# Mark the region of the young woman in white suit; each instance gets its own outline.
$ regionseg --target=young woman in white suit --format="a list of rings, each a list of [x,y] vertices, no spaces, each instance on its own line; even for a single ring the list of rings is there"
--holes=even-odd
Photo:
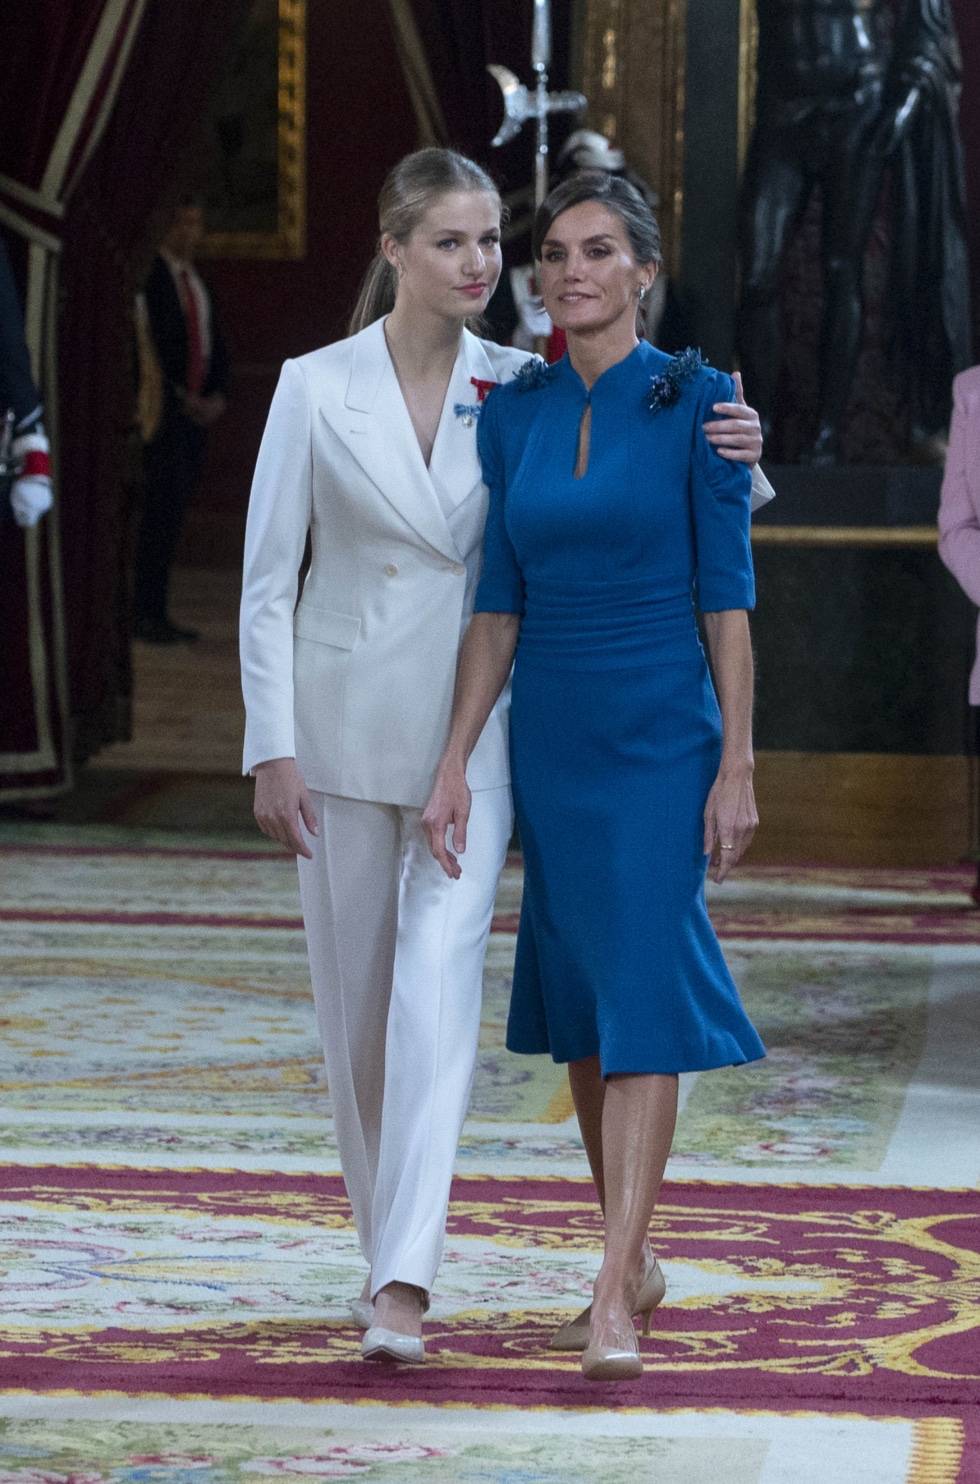
[[[477,1053],[483,962],[497,881],[512,830],[507,753],[507,694],[495,708],[467,768],[474,799],[465,869],[459,881],[448,880],[430,854],[420,823],[448,729],[458,648],[472,612],[488,498],[477,458],[475,425],[487,386],[510,379],[527,354],[479,339],[465,325],[484,310],[500,274],[500,196],[483,169],[451,151],[428,148],[404,159],[389,175],[379,201],[381,236],[347,339],[284,364],[258,456],[248,515],[241,623],[242,676],[247,715],[244,768],[256,776],[255,815],[263,831],[297,855],[312,980],[341,1164],[369,1277],[351,1312],[364,1329],[363,1356],[421,1361],[421,1323],[441,1255],[453,1165]],[[731,408],[714,435],[726,456],[754,463],[762,449],[757,417],[746,408]],[[308,532],[313,558],[298,602],[298,576]]]

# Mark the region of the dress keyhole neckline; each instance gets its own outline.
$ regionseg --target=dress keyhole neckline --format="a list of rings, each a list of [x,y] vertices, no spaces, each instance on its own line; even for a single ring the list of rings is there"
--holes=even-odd
[[[576,480],[584,478],[588,472],[590,453],[592,413],[591,393],[587,392],[585,404],[579,423],[573,476]]]

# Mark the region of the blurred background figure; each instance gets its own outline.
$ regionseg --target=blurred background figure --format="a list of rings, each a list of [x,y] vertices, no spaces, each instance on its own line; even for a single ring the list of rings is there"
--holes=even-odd
[[[32,374],[28,349],[25,340],[22,309],[5,247],[0,240],[0,498],[9,490],[9,507],[17,524],[23,528],[32,527],[52,506],[49,445],[42,422],[42,405]],[[7,519],[6,500],[1,500],[0,525]]]
[[[979,364],[961,373],[954,381],[954,406],[939,514],[939,552],[944,563],[973,603],[980,606],[980,368]],[[980,751],[980,685],[980,627],[978,623],[978,651],[969,682],[969,700],[973,708],[976,748]],[[980,904],[980,868],[973,898]]]
[[[883,116],[876,144],[879,153],[890,160],[894,209],[888,302],[890,352],[909,398],[911,451],[920,463],[942,464],[949,416],[949,383],[972,362],[967,205],[963,149],[958,128],[963,72],[961,52],[949,0],[906,0],[901,27],[896,37]]]
[[[200,480],[206,454],[208,430],[225,411],[228,386],[228,357],[212,298],[193,261],[204,233],[204,214],[200,203],[187,198],[179,203],[152,265],[144,291],[136,306],[141,368],[140,427],[144,442],[145,485],[134,572],[134,636],[155,645],[195,641],[198,631],[176,626],[168,616],[169,579],[186,509]]]
[[[820,0],[758,0],[758,73],[755,125],[742,178],[739,223],[742,287],[737,345],[749,398],[759,409],[767,437],[776,414],[782,355],[781,287],[786,254],[818,186],[822,195],[821,258],[824,298],[821,314],[817,429],[802,462],[826,466],[838,463],[840,429],[851,397],[865,322],[864,257],[886,169],[890,162],[894,220],[889,307],[891,353],[908,389],[911,450],[927,460],[942,459],[934,439],[946,428],[949,382],[969,361],[969,269],[965,235],[965,189],[962,147],[956,130],[963,68],[949,0],[844,0],[830,8]]]

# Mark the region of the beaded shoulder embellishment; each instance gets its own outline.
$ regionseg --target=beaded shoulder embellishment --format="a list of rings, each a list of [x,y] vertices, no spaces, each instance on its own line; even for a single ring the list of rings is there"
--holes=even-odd
[[[542,358],[536,356],[526,362],[520,368],[514,375],[514,382],[522,392],[540,389],[553,379],[554,371]]]
[[[683,383],[699,373],[705,367],[699,350],[688,348],[673,358],[669,366],[659,375],[652,379],[647,396],[647,406],[653,414],[668,409],[677,403],[681,395]]]

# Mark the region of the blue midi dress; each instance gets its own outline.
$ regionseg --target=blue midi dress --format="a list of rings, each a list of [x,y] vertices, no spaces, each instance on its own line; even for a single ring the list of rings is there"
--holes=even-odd
[[[703,611],[751,608],[755,599],[748,525],[751,476],[746,466],[724,460],[710,446],[701,430],[714,402],[735,400],[731,378],[641,343],[587,390],[567,358],[549,368],[534,363],[514,381],[494,390],[484,404],[477,434],[490,503],[476,610],[521,614],[512,685],[510,764],[526,872],[506,1045],[515,1052],[550,1053],[558,1063],[599,1055],[603,1074],[681,1072],[742,1063],[764,1055],[763,1045],[744,1011],[705,909],[702,811],[719,766],[722,722],[696,625],[695,598]],[[591,403],[591,439],[587,471],[575,478],[580,423]],[[651,392],[669,404],[652,411]]]

